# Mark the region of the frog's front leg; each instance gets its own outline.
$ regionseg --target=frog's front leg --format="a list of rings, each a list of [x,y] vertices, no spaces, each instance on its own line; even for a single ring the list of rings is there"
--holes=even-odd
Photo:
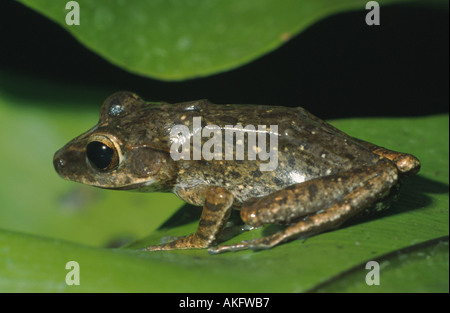
[[[197,231],[189,236],[179,238],[173,241],[161,245],[149,246],[145,250],[149,251],[200,248],[207,248],[213,243],[224,228],[231,212],[231,206],[233,202],[233,196],[229,191],[222,187],[212,186],[206,190],[204,206]]]
[[[382,159],[376,165],[356,169],[334,175],[319,178],[293,185],[262,198],[250,206],[241,209],[241,217],[248,225],[257,226],[270,223],[290,223],[291,225],[281,231],[269,236],[228,246],[219,246],[208,250],[212,254],[230,251],[235,251],[247,249],[263,249],[272,247],[282,242],[297,238],[301,236],[316,234],[339,226],[345,221],[354,216],[381,200],[388,195],[391,188],[398,183],[398,170],[390,160]]]

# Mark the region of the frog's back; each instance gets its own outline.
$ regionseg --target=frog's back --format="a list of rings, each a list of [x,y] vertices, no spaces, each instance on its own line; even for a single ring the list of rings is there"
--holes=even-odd
[[[178,110],[172,111],[175,120],[187,126],[194,117],[201,117],[201,126],[217,125],[222,132],[222,149],[225,145],[225,132],[238,125],[243,128],[251,125],[250,129],[258,130],[258,126],[265,126],[266,140],[266,147],[249,147],[248,136],[249,131],[245,131],[244,142],[238,142],[236,136],[234,144],[243,144],[246,152],[244,159],[236,159],[236,149],[233,160],[225,160],[224,154],[221,160],[215,159],[209,161],[203,160],[180,160],[180,173],[178,181],[178,187],[185,188],[201,185],[212,185],[223,186],[232,192],[238,202],[242,202],[249,198],[263,196],[290,185],[303,182],[314,178],[333,174],[375,162],[378,158],[354,139],[299,107],[295,108],[265,106],[261,105],[218,105],[203,101],[198,107],[192,102],[180,104]],[[278,141],[275,145],[277,153],[276,166],[269,171],[261,171],[261,163],[266,164],[270,161],[248,159],[248,149],[270,151],[270,132],[274,133],[273,124],[277,126],[276,137]],[[209,139],[203,138],[202,145]],[[191,110],[185,110],[186,106]],[[191,149],[193,141],[191,137]]]

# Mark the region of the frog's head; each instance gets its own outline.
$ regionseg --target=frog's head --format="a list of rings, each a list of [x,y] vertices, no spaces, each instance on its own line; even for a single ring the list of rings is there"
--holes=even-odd
[[[139,128],[149,128],[145,126],[152,117],[145,116],[149,110],[141,110],[149,106],[135,94],[130,92],[120,92],[112,95],[105,100],[101,109],[99,123],[87,132],[75,138],[55,153],[53,161],[55,169],[62,178],[107,189],[136,189],[144,191],[151,190],[165,190],[170,188],[176,172],[174,163],[169,154],[159,147],[155,147],[153,140],[156,136],[146,135],[137,135]]]

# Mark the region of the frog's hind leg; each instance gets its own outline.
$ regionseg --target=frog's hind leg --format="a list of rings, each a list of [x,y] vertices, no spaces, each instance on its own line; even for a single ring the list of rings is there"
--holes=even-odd
[[[397,167],[401,176],[408,176],[413,175],[419,172],[420,168],[420,161],[414,156],[410,154],[393,151],[376,145],[356,138],[353,139],[357,140],[361,144],[376,154],[386,158],[392,161]]]
[[[283,230],[269,236],[232,245],[210,248],[209,252],[213,254],[230,251],[237,251],[247,249],[265,249],[302,236],[308,236],[338,227],[344,222],[353,216],[357,215],[389,194],[390,189],[398,183],[398,169],[389,161],[381,159],[376,165],[364,168],[356,169],[336,175],[319,178],[291,186],[262,198],[251,206],[242,208],[241,215],[245,222],[254,226],[265,224],[287,222],[292,224]]]

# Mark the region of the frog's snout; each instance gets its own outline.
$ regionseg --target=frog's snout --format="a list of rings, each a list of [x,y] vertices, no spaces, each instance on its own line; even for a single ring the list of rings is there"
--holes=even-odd
[[[53,159],[53,164],[56,171],[63,178],[76,174],[76,164],[83,164],[79,162],[82,157],[80,151],[69,149],[62,148],[55,153]]]
[[[61,170],[65,165],[65,160],[58,156],[58,152],[56,152],[53,158],[53,164],[55,169],[59,174]]]
[[[67,164],[67,160],[62,156],[62,152],[63,151],[59,150],[54,154],[53,160],[53,164],[55,169],[58,174],[62,176],[62,175]]]

